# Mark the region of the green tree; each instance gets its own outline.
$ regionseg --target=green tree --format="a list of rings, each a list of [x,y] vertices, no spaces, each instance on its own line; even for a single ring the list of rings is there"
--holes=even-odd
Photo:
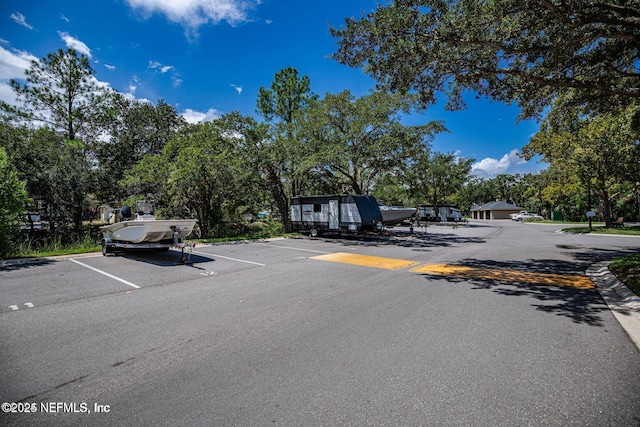
[[[313,153],[314,169],[322,171],[323,175],[344,189],[350,188],[355,194],[368,194],[374,182],[382,173],[397,171],[414,155],[424,150],[428,150],[429,144],[436,133],[445,129],[440,122],[433,122],[420,126],[407,126],[401,123],[401,113],[407,113],[412,105],[412,97],[376,92],[356,99],[348,90],[335,95],[329,94],[313,108],[308,109],[305,118],[305,136]]]
[[[613,113],[586,116],[582,116],[563,108],[566,98],[561,97],[556,102],[548,115],[542,123],[540,130],[522,150],[526,159],[540,153],[545,161],[551,164],[570,168],[581,180],[585,188],[591,188],[599,198],[602,214],[607,226],[611,226],[613,214],[610,187],[621,181],[639,179],[628,175],[637,170],[637,165],[640,161],[640,153],[637,134],[631,127],[632,117],[635,111],[635,106],[630,106],[624,110]]]
[[[197,126],[197,130],[177,139],[171,141],[168,151],[176,150],[170,165],[168,185],[171,198],[173,203],[186,206],[196,216],[203,236],[208,237],[218,235],[224,220],[224,207],[240,186],[235,185],[235,177],[233,165],[236,158],[234,136],[225,134],[215,121]]]
[[[25,220],[25,208],[29,202],[25,182],[20,180],[16,172],[11,164],[4,148],[0,146],[0,257],[4,258],[15,250],[16,236],[18,235],[20,223]]]
[[[257,102],[257,112],[262,115],[270,127],[269,133],[264,135],[266,139],[258,143],[255,147],[259,149],[259,168],[263,173],[281,218],[286,230],[291,230],[289,206],[289,197],[301,194],[305,182],[307,178],[305,157],[308,152],[303,147],[297,135],[298,122],[301,112],[318,98],[310,91],[310,79],[306,76],[300,77],[297,70],[293,68],[287,68],[277,72],[269,89],[261,87]]]
[[[470,210],[475,205],[481,205],[490,201],[499,199],[495,192],[495,189],[490,180],[472,175],[460,188],[456,195],[457,202],[463,210]]]
[[[54,129],[65,141],[61,148],[63,156],[57,158],[67,164],[57,166],[61,169],[71,169],[68,176],[56,178],[69,180],[71,191],[58,194],[62,198],[58,204],[67,206],[65,212],[75,231],[79,232],[82,225],[82,216],[86,195],[91,185],[90,171],[95,165],[93,148],[100,131],[99,127],[104,108],[112,94],[109,89],[98,84],[93,75],[93,71],[86,56],[80,55],[72,48],[66,51],[60,50],[37,61],[32,61],[30,67],[25,71],[26,77],[24,82],[13,79],[9,82],[18,99],[19,106],[11,106],[2,102],[0,108],[4,116],[15,123],[27,122],[36,127],[44,126]]]
[[[466,159],[458,157],[455,153],[433,153],[425,152],[415,157],[408,167],[406,178],[416,205],[426,202],[436,207],[448,202],[462,187],[469,179],[472,164],[475,159]]]
[[[80,182],[82,176],[77,175],[78,165],[73,163],[82,157],[77,152],[82,150],[82,146],[69,141],[49,127],[44,127],[36,129],[4,123],[0,128],[0,146],[4,146],[21,180],[25,181],[28,194],[44,208],[44,216],[50,221],[51,233],[61,237],[68,237],[68,229],[73,223],[77,209],[77,200],[82,198],[80,192],[83,188]]]
[[[19,106],[14,107],[2,102],[2,111],[15,120],[25,120],[31,123],[43,123],[59,131],[69,140],[74,140],[78,137],[87,140],[92,140],[97,131],[96,126],[102,113],[102,108],[112,95],[111,90],[97,83],[87,56],[79,55],[74,49],[60,50],[36,61],[32,60],[29,68],[25,71],[26,81],[22,82],[16,79],[9,81],[18,98]]]
[[[561,212],[563,219],[572,221],[585,220],[586,218],[585,214],[589,208],[587,203],[588,195],[584,185],[574,171],[563,164],[554,164],[537,174],[529,190],[525,194],[525,203],[529,203],[534,200],[537,200],[544,205],[544,209]],[[527,209],[534,210],[534,207],[530,205]],[[539,207],[540,213],[544,213]]]
[[[97,150],[97,155],[99,167],[95,172],[97,178],[99,199],[112,201],[124,199],[127,195],[121,181],[128,170],[141,161],[143,157],[161,154],[168,141],[177,136],[187,128],[187,122],[179,115],[174,107],[160,99],[156,105],[146,102],[126,100],[122,95],[114,97],[105,122],[110,137],[108,141],[100,143]]]
[[[252,144],[246,142],[254,137],[250,134],[257,125],[253,119],[244,117],[234,112],[212,121],[191,126],[180,135],[167,143],[160,154],[147,154],[129,172],[125,183],[132,194],[152,194],[158,205],[160,213],[164,216],[193,217],[197,219],[202,237],[218,237],[228,233],[230,225],[239,221],[242,214],[250,212],[258,202],[253,198],[257,196],[255,175],[251,162],[252,156],[247,156],[246,146]]]
[[[395,0],[358,19],[348,18],[343,28],[330,30],[339,40],[339,50],[333,57],[342,63],[354,67],[363,67],[384,89],[403,92],[415,90],[424,106],[435,102],[437,93],[445,93],[450,109],[464,106],[462,94],[469,89],[497,100],[519,103],[524,117],[537,116],[557,96],[570,88],[576,91],[575,104],[601,111],[628,105],[640,97],[639,49],[640,37],[640,11],[637,0],[604,1],[580,0],[571,1],[549,0]]]

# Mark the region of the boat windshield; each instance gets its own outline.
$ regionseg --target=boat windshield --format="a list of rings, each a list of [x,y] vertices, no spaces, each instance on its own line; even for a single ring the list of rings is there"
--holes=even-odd
[[[136,210],[139,216],[140,215],[153,215],[154,213],[154,207],[152,202],[146,201],[137,201],[136,204]]]

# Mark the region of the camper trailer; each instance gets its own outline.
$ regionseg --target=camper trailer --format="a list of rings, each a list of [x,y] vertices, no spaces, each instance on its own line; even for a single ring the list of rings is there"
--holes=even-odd
[[[438,214],[436,216],[436,207],[433,205],[424,204],[418,206],[418,213],[420,221],[433,222],[445,221],[450,222],[458,222],[462,220],[462,214],[461,210],[457,205],[449,204],[437,205]]]
[[[357,195],[334,195],[332,196],[296,196],[291,199],[291,219],[294,230],[307,231],[314,237],[323,232],[350,232],[354,233],[369,230],[375,230],[382,224],[382,217],[376,200],[373,196]]]

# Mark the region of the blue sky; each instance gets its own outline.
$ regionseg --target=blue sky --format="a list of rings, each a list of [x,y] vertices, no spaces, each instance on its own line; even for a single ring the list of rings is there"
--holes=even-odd
[[[97,79],[127,96],[156,103],[160,98],[172,105],[191,122],[209,120],[232,111],[254,116],[259,87],[268,87],[279,70],[292,66],[311,79],[311,90],[322,97],[327,93],[336,93],[347,89],[357,96],[366,95],[376,84],[360,70],[346,67],[328,57],[337,50],[336,40],[329,35],[329,26],[341,27],[347,17],[359,17],[375,8],[376,0],[328,0],[307,2],[296,0],[86,0],[26,1],[2,0],[0,4],[0,99],[10,103],[15,101],[7,82],[12,78],[22,78],[30,60],[41,58],[61,48],[71,47],[90,58]],[[540,171],[545,166],[535,161],[525,162],[515,154],[539,128],[535,121],[516,122],[517,107],[482,99],[476,100],[474,94],[469,94],[467,110],[447,113],[440,104],[407,118],[407,124],[417,124],[432,120],[443,120],[450,132],[438,135],[433,145],[435,151],[456,152],[462,157],[475,159],[474,174],[483,177],[492,177],[499,173],[525,173]]]

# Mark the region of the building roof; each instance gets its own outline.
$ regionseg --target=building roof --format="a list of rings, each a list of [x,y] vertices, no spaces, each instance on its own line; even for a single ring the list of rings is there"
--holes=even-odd
[[[505,201],[492,201],[494,202],[489,202],[479,206],[477,205],[473,206],[471,210],[473,211],[476,210],[522,210],[523,208]]]

